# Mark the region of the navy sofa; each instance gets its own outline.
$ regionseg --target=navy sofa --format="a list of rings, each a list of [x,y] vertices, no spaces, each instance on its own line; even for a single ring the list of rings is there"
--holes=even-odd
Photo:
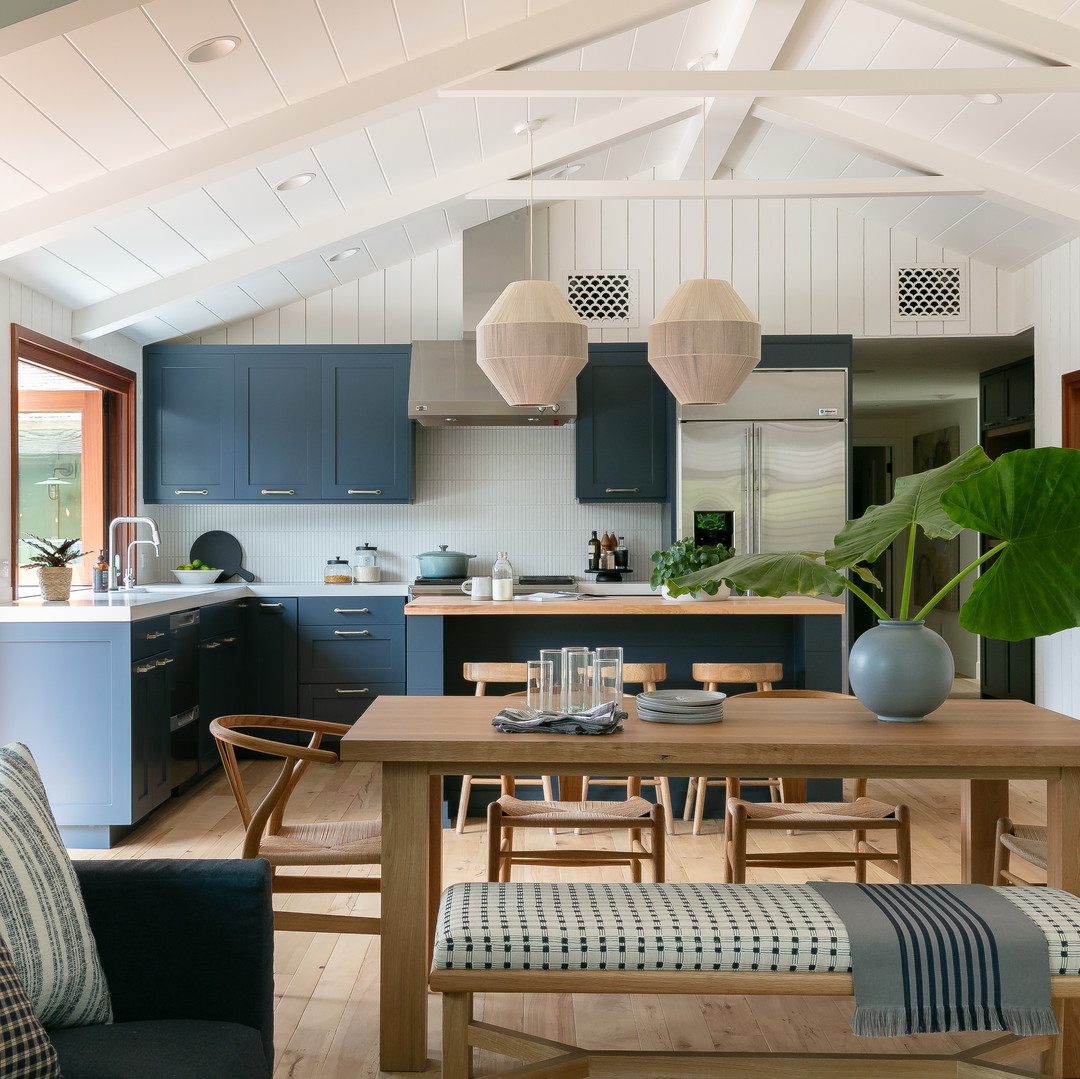
[[[114,1024],[48,1031],[58,1051],[64,1079],[269,1079],[273,1069],[273,924],[269,865],[263,860],[167,860],[79,861],[74,862],[113,1001]]]

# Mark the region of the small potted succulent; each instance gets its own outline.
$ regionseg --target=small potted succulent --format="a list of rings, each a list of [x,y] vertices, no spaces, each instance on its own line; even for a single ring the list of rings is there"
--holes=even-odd
[[[25,544],[37,551],[22,568],[36,569],[42,598],[47,601],[65,601],[69,599],[72,576],[72,563],[83,557],[83,553],[78,548],[79,538],[61,539],[54,541],[31,535],[25,538]]]
[[[671,599],[693,599],[704,598],[698,594],[703,592],[707,598],[724,598],[729,594],[730,588],[719,572],[708,574],[709,579],[699,585],[686,587],[675,583],[675,579],[697,571],[710,570],[734,556],[734,549],[723,545],[699,545],[691,538],[687,537],[673,543],[666,549],[653,552],[650,558],[653,565],[650,581],[651,589],[660,589],[665,597]]]

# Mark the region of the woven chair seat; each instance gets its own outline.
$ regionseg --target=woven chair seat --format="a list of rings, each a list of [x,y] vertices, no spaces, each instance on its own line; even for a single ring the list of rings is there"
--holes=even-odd
[[[587,826],[593,822],[602,827],[631,827],[642,822],[642,818],[649,818],[653,804],[640,796],[621,801],[589,801],[577,802],[516,799],[511,796],[503,796],[496,800],[504,815],[541,826],[566,827],[569,819],[576,826]]]
[[[274,865],[309,865],[378,864],[381,860],[381,822],[377,820],[332,821],[291,825],[284,825],[279,833],[264,836],[260,845],[260,855],[265,857]]]
[[[729,807],[737,804],[746,806],[747,817],[752,820],[782,819],[792,827],[812,827],[825,821],[857,819],[878,820],[890,817],[895,813],[895,805],[864,797],[851,802],[759,803],[733,799],[729,799]]]
[[[1014,825],[1014,832],[1003,834],[1000,838],[1001,843],[1008,849],[1030,863],[1043,870],[1047,870],[1047,835],[1045,827],[1034,825]]]

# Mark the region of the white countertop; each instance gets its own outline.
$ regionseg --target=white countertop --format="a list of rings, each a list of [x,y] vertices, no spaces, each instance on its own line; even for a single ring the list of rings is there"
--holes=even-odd
[[[75,589],[67,602],[47,602],[36,596],[0,604],[0,623],[45,623],[128,622],[250,596],[261,597],[408,596],[411,581],[328,585],[318,582],[241,582],[201,586],[187,586],[175,584],[156,584],[143,586],[146,591],[94,593],[88,589]],[[614,584],[600,584],[579,581],[568,589],[594,595],[654,595],[646,582],[625,582]]]

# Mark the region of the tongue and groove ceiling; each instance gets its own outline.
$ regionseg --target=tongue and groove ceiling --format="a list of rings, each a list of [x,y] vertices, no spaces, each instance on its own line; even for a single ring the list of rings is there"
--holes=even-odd
[[[143,343],[195,334],[257,314],[449,244],[466,228],[522,207],[527,197],[528,147],[513,128],[532,116],[546,121],[534,137],[535,199],[700,197],[705,173],[712,191],[730,197],[822,197],[933,243],[1002,268],[1015,269],[1080,233],[1080,0],[464,0],[72,0],[18,0],[19,20],[0,28],[0,271],[73,309],[75,335],[86,340],[117,330]],[[187,61],[191,46],[224,34],[240,40],[232,54],[208,64]],[[305,186],[279,192],[275,185],[302,172],[315,174]],[[568,162],[583,165],[571,178],[557,173]],[[337,262],[328,257],[350,247],[358,252]]]

